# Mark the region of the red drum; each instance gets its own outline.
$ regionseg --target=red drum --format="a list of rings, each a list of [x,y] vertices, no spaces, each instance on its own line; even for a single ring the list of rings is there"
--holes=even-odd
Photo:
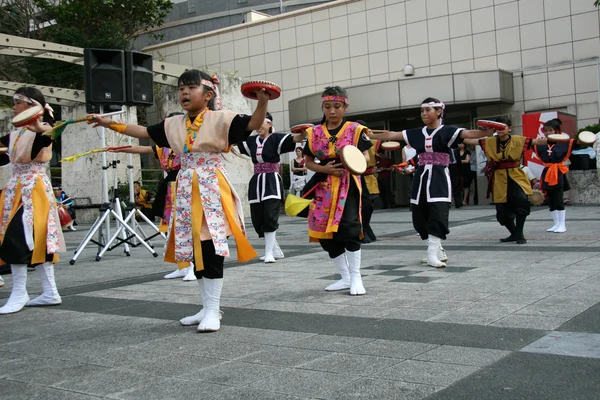
[[[387,151],[392,151],[397,150],[401,148],[401,146],[400,142],[394,141],[386,141],[388,142],[381,143],[381,148]]]
[[[300,134],[310,128],[314,128],[314,125],[312,124],[298,124],[300,125],[296,125],[290,128],[290,131],[295,134]]]
[[[477,126],[490,129],[501,130],[499,131],[506,129],[508,126],[506,124],[494,121],[486,120],[478,120],[477,122]]]
[[[246,97],[254,100],[258,100],[255,92],[260,90],[265,89],[270,96],[270,100],[274,100],[280,97],[281,93],[281,88],[273,82],[265,81],[250,81],[242,84],[241,89],[242,94]]]
[[[72,219],[68,211],[65,207],[60,207],[59,205],[58,209],[58,213],[60,222],[62,228],[64,228],[71,224],[72,220]]]
[[[31,107],[27,109],[15,116],[12,120],[12,124],[16,127],[23,127],[28,125],[37,119],[42,117],[44,113],[44,108],[39,104]]]

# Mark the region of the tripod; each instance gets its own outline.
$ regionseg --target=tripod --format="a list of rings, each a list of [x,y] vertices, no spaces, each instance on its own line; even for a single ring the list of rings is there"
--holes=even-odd
[[[122,217],[121,205],[117,195],[117,183],[116,166],[119,162],[115,159],[110,163],[113,169],[113,194],[112,203],[114,203],[114,208],[109,201],[108,192],[108,165],[106,152],[102,152],[102,180],[103,202],[99,210],[101,214],[96,220],[75,252],[75,253],[69,264],[73,265],[90,241],[98,246],[98,252],[96,256],[96,261],[100,261],[103,254],[108,250],[112,250],[111,245],[118,235],[122,234],[122,240],[119,244],[124,243],[126,256],[130,256],[128,239],[125,230],[138,240],[138,243],[144,246],[154,257],[158,257],[158,255],[151,246],[126,223]],[[110,236],[110,215],[114,218],[120,226],[115,235],[112,236],[109,241],[104,244],[105,238]],[[105,129],[100,127],[101,144],[103,149],[106,147]],[[132,174],[129,170],[130,198],[131,200],[133,191]],[[126,111],[122,111],[109,114],[112,115],[121,114]],[[93,240],[93,236],[98,232],[98,240]],[[100,106],[100,114],[103,110],[103,106]],[[103,223],[106,236],[102,229]]]

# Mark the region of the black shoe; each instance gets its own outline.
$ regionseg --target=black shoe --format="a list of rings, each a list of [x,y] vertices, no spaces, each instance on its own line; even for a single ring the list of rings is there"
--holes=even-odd
[[[516,242],[518,244],[526,244],[527,242],[527,240],[526,239],[522,237],[522,238],[517,239]]]
[[[372,242],[370,238],[366,235],[360,240],[361,243],[366,244],[370,243]]]
[[[506,243],[507,242],[512,242],[517,241],[517,238],[513,235],[511,235],[505,238],[501,239],[500,238],[500,242]]]

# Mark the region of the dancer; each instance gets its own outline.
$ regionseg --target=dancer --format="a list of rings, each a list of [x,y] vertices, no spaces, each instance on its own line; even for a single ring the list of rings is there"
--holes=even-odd
[[[272,118],[271,114],[267,112],[266,117],[258,131],[258,135],[249,137],[244,141],[236,143],[240,153],[251,157],[254,167],[254,174],[249,182],[248,193],[252,223],[259,238],[265,238],[265,256],[260,258],[266,263],[273,263],[277,260],[285,257],[276,239],[276,232],[278,228],[278,222],[283,194],[283,180],[279,173],[280,155],[294,150],[297,143],[301,143],[307,134],[294,135],[281,133],[274,133]]]
[[[302,153],[304,149],[300,146],[295,148],[295,153],[296,157],[292,160],[290,165],[292,173],[291,182],[290,192],[297,196],[301,196],[302,191],[306,183],[307,169],[305,165],[305,161]]]
[[[128,153],[137,154],[152,154],[159,160],[161,169],[167,174],[159,183],[156,191],[156,195],[152,205],[152,217],[161,216],[161,221],[159,228],[159,232],[168,232],[168,228],[172,213],[172,196],[176,181],[181,166],[180,155],[173,152],[170,148],[155,146],[133,146],[129,148],[120,148],[116,150],[109,149],[110,152]],[[164,276],[164,279],[168,279],[183,278],[184,281],[194,281],[197,279],[194,272],[193,262],[187,267],[180,269],[178,268],[174,271]],[[183,115],[180,113],[174,113],[169,116],[179,115]]]
[[[231,144],[244,140],[248,137],[251,131],[259,129],[263,123],[266,115],[269,96],[264,89],[256,92],[258,103],[252,116],[240,115],[228,110],[222,110],[217,83],[210,75],[198,70],[188,70],[181,75],[178,81],[178,101],[187,114],[174,116],[148,128],[130,124],[118,124],[106,118],[93,116],[93,123],[133,137],[151,139],[160,147],[168,147],[181,156],[181,169],[177,177],[173,215],[171,219],[165,261],[186,265],[193,261],[204,309],[195,315],[181,319],[183,325],[197,325],[200,332],[214,332],[220,329],[220,300],[223,283],[224,258],[229,255],[228,236],[233,235],[237,247],[238,261],[245,262],[257,256],[246,237],[240,200],[231,184],[223,164],[222,153],[229,151]]]
[[[549,209],[553,217],[554,225],[546,232],[564,233],[566,229],[564,199],[564,191],[568,191],[571,188],[566,175],[569,169],[564,163],[570,156],[576,141],[572,139],[565,142],[548,143],[544,145],[536,145],[534,148],[537,155],[544,163],[544,169],[542,172],[540,181],[542,190],[546,191],[548,200]],[[562,122],[559,118],[546,121],[543,128],[546,136],[554,134],[562,134]]]
[[[488,131],[472,130],[443,125],[442,121],[445,105],[437,98],[427,97],[421,106],[421,117],[425,126],[421,128],[408,129],[401,132],[389,132],[378,134],[371,134],[371,138],[385,140],[400,140],[404,141],[416,150],[418,155],[418,166],[414,174],[411,197],[413,226],[422,239],[428,241],[427,256],[427,264],[433,267],[441,268],[446,266],[447,257],[441,243],[449,232],[448,225],[449,210],[452,197],[452,192],[448,167],[450,160],[450,151],[457,146],[460,139],[479,138],[492,133]]]
[[[58,253],[66,251],[55,199],[50,180],[46,173],[46,166],[52,156],[52,139],[42,133],[50,129],[53,121],[52,110],[39,90],[31,87],[21,87],[13,95],[13,110],[15,117],[33,107],[44,105],[44,124],[40,119],[36,119],[27,126],[16,130],[0,139],[2,145],[9,148],[9,155],[13,168],[12,176],[0,196],[2,207],[0,218],[0,264],[10,264],[13,278],[13,287],[9,299],[0,310],[0,315],[18,312],[25,306],[41,306],[58,305],[62,303],[55,281],[54,272],[54,263],[58,262]],[[34,265],[38,271],[43,290],[41,295],[30,301],[26,286],[28,264]]]
[[[498,130],[496,136],[475,140],[465,140],[465,144],[479,144],[485,154],[488,161],[487,167],[488,181],[488,197],[491,193],[496,209],[496,217],[501,226],[505,226],[510,233],[508,237],[499,240],[503,242],[515,242],[522,245],[527,242],[523,233],[525,221],[530,212],[531,205],[528,196],[532,194],[532,187],[526,174],[520,167],[520,162],[525,151],[531,149],[533,145],[540,145],[548,143],[546,139],[535,139],[511,135],[511,123],[510,119],[502,117],[496,121],[506,124],[506,129]]]
[[[76,231],[76,228],[74,227],[76,215],[76,212],[73,208],[74,202],[63,190],[61,186],[54,186],[53,191],[57,205],[59,208],[59,218],[61,217],[60,213],[66,211],[71,220],[66,227],[69,231]],[[60,211],[61,207],[64,211]]]
[[[308,143],[304,150],[307,168],[321,174],[323,178],[315,191],[315,200],[311,203],[308,216],[310,241],[319,241],[322,247],[334,261],[342,279],[326,288],[327,292],[350,289],[350,295],[362,295],[366,293],[360,273],[361,259],[361,177],[353,175],[341,167],[340,158],[341,149],[347,145],[353,145],[363,152],[365,158],[369,161],[369,150],[373,145],[366,135],[367,128],[355,122],[345,121],[344,115],[348,107],[348,96],[343,88],[337,86],[326,88],[322,95],[322,107],[325,122],[308,130]],[[320,164],[315,163],[315,159],[320,159]]]
[[[375,177],[377,161],[376,155],[382,142],[375,140],[371,140],[373,146],[368,149],[369,155],[369,160],[367,164],[367,170],[361,175],[362,192],[362,196],[361,200],[362,204],[361,213],[361,217],[363,229],[363,237],[360,242],[367,244],[376,241],[377,238],[372,229],[370,223],[374,209],[374,202],[380,192],[376,176]],[[366,122],[359,120],[356,122],[361,125],[366,126]]]
[[[459,168],[460,176],[462,182],[463,192],[463,196],[462,205],[469,205],[470,187],[473,175],[471,169],[471,154],[464,143],[459,143],[459,156],[460,164]]]

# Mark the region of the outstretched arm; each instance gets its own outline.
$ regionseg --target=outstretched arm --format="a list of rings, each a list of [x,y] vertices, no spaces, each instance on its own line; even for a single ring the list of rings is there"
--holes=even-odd
[[[403,136],[402,132],[392,131],[388,131],[380,133],[373,133],[370,129],[368,135],[370,139],[375,140],[391,140],[404,141],[404,136]]]
[[[247,130],[250,131],[258,130],[262,125],[266,117],[267,109],[268,105],[269,95],[264,88],[258,91],[256,93],[258,99],[258,103],[256,108],[253,114],[252,114],[250,122],[248,123]]]
[[[131,146],[133,147],[114,149],[108,148],[109,153],[110,152],[129,153],[136,154],[153,154],[153,148],[150,146]]]
[[[133,124],[120,124],[110,119],[96,115],[92,115],[90,121],[89,119],[88,124],[93,124],[93,128],[100,126],[114,130],[125,135],[140,139],[151,139],[146,128],[142,126]]]

